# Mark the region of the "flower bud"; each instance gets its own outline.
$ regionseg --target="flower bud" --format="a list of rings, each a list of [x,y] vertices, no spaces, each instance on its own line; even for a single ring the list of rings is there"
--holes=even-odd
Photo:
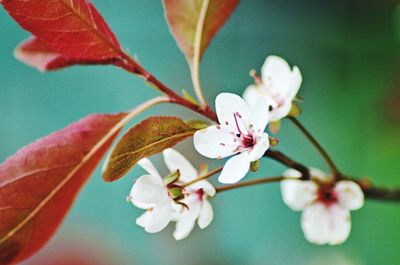
[[[250,170],[253,172],[255,172],[259,169],[260,165],[260,160],[256,160],[256,161],[251,162],[250,166]]]

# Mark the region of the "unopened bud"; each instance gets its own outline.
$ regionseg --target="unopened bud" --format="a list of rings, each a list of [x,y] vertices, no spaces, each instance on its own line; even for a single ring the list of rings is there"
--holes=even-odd
[[[302,112],[298,104],[294,102],[293,101],[291,108],[290,112],[289,112],[288,116],[294,117],[298,117],[301,113]]]
[[[270,146],[275,146],[279,144],[279,140],[277,138],[270,136],[269,135],[269,140]]]
[[[250,167],[251,171],[254,172],[255,172],[259,169],[260,165],[260,160],[256,160],[256,161],[251,162]]]
[[[269,130],[273,133],[276,134],[278,133],[281,127],[281,120],[277,120],[277,121],[270,122],[268,125]]]

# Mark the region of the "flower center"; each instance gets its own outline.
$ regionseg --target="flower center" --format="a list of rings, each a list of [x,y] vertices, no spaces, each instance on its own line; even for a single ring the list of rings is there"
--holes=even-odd
[[[204,194],[204,190],[202,188],[196,191],[196,195],[198,196],[198,200],[201,201],[203,201]]]
[[[328,206],[332,205],[332,204],[337,202],[338,198],[337,197],[336,191],[334,189],[331,185],[320,185],[320,186],[317,193],[317,200],[323,203]]]
[[[234,116],[235,123],[237,130],[239,133],[236,135],[239,139],[242,144],[242,147],[247,149],[248,148],[252,148],[255,144],[255,139],[252,134],[253,133],[243,132],[242,130],[239,123],[240,122],[242,123],[244,128],[246,128],[242,119],[242,116],[237,112],[233,114]]]

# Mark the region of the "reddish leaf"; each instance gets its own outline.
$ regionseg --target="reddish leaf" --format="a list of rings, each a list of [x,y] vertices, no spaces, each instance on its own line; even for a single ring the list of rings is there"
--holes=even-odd
[[[71,60],[82,63],[103,63],[108,62],[113,59],[116,60],[120,58],[124,55],[119,43],[109,27],[93,5],[87,0],[0,0],[3,6],[16,21],[25,29],[37,37],[53,51],[61,54]]]
[[[23,148],[0,165],[0,264],[16,263],[32,255],[46,243],[57,229],[73,202],[79,190],[94,170],[125,122],[126,114],[108,115],[91,115],[61,130],[39,140]]]
[[[77,64],[86,64],[113,63],[113,58],[109,61],[105,60],[99,61],[98,60],[90,61],[89,60],[85,61],[71,59],[57,52],[52,49],[42,41],[35,37],[32,37],[19,44],[15,50],[15,54],[16,58],[22,62],[43,72],[52,70],[56,70],[65,67]]]
[[[199,60],[210,43],[213,37],[229,17],[239,2],[239,0],[189,0],[185,1],[179,0],[163,0],[167,20],[171,30],[180,48],[185,55],[190,65],[191,63]],[[202,8],[204,8],[204,15],[202,18]]]
[[[15,55],[18,60],[43,72],[50,70],[54,70],[75,64],[75,61],[68,58],[57,52],[56,52],[47,45],[35,37],[32,37],[19,44],[15,51]]]
[[[161,152],[166,149],[175,145],[193,135],[197,129],[187,124],[177,117],[161,116],[154,117],[150,117],[129,129],[116,145],[108,158],[104,164],[103,171],[103,179],[106,181],[114,181],[124,176],[141,159]]]

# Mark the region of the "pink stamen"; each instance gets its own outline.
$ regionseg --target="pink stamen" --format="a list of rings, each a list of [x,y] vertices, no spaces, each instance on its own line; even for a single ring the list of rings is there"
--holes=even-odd
[[[243,135],[243,133],[240,129],[240,127],[238,123],[237,117],[241,118],[240,114],[236,112],[236,113],[233,114],[234,116],[235,123],[238,130],[241,135]]]
[[[241,131],[239,124],[238,118],[241,118],[241,115],[237,112],[233,114],[234,116],[235,123],[238,131],[240,135],[239,136],[241,139],[242,144],[244,148],[250,148],[254,146],[256,140],[253,134],[246,134]]]

